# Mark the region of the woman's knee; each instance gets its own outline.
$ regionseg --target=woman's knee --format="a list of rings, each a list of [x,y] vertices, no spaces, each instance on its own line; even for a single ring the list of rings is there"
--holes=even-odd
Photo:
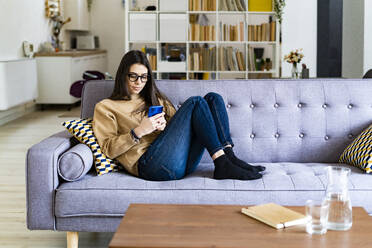
[[[206,101],[210,101],[217,100],[223,101],[223,97],[219,94],[214,92],[210,92],[204,96],[204,98]]]
[[[186,100],[184,104],[187,103],[191,103],[197,105],[195,104],[206,103],[205,99],[203,97],[199,96],[193,96],[191,97],[190,97]]]
[[[204,99],[200,96],[191,96],[191,98],[190,96],[188,100],[195,102],[198,102],[203,100]]]

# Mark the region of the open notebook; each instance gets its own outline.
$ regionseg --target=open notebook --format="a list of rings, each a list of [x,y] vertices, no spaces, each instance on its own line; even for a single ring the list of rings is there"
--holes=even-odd
[[[246,208],[242,208],[241,212],[266,224],[278,229],[295,225],[305,224],[309,220],[306,216],[302,214],[285,207],[279,205],[274,203],[269,203],[267,204],[259,205]]]

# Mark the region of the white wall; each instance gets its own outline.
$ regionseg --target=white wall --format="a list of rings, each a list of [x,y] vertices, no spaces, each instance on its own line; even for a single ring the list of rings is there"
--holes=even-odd
[[[364,60],[363,75],[370,69],[372,69],[372,1],[370,0],[365,0],[364,5]]]
[[[39,44],[49,39],[51,30],[51,26],[45,16],[45,0],[0,0],[0,61],[18,59],[23,57],[22,42],[26,40],[34,44],[34,49],[38,50]],[[0,125],[15,119],[27,113],[32,112],[35,108],[34,102],[28,102],[28,103],[17,106],[5,111],[0,111]]]
[[[305,63],[310,70],[310,77],[316,77],[317,73],[317,0],[285,0],[286,4],[284,11],[282,25],[282,54],[280,59],[282,62],[282,77],[291,77],[291,72],[292,64],[283,61],[284,55],[288,54],[292,50],[302,48],[305,56],[301,62],[301,63]],[[301,70],[301,65],[298,69]]]
[[[349,78],[361,78],[363,74],[363,58],[364,34],[366,34],[364,31],[364,0],[343,0],[343,34],[342,57],[342,77]]]
[[[125,20],[124,15],[125,12],[122,4],[122,0],[95,0],[92,5],[91,14],[91,30],[92,34],[100,36],[100,47],[107,50],[108,62],[108,71],[111,75],[115,77],[117,69],[122,58],[124,54],[124,48],[125,42],[124,33],[124,24]]]
[[[48,20],[45,16],[45,0],[0,0],[0,32],[1,36],[0,41],[0,60],[9,60],[23,57],[22,42],[26,40],[34,44],[34,49],[37,49],[40,43],[48,40],[51,32],[51,27],[48,23]]]

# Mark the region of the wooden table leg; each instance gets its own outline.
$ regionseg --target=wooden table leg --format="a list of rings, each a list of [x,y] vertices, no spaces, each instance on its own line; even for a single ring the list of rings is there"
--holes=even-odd
[[[78,248],[78,241],[79,237],[78,236],[78,232],[67,232],[67,248]]]

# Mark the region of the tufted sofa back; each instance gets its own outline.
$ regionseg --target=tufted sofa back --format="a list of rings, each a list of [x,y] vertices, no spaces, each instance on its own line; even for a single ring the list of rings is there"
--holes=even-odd
[[[219,93],[225,100],[230,122],[231,135],[235,145],[234,150],[243,158],[251,162],[337,162],[340,155],[345,147],[365,128],[372,123],[372,80],[366,79],[312,79],[299,81],[289,80],[232,80],[198,81],[158,80],[157,84],[160,90],[167,95],[177,109],[189,96],[199,95],[203,96],[209,92]],[[89,81],[84,88],[82,98],[82,108],[81,117],[86,118],[92,116],[95,104],[99,101],[110,96],[114,86],[114,81]],[[205,155],[204,161],[208,159]]]

